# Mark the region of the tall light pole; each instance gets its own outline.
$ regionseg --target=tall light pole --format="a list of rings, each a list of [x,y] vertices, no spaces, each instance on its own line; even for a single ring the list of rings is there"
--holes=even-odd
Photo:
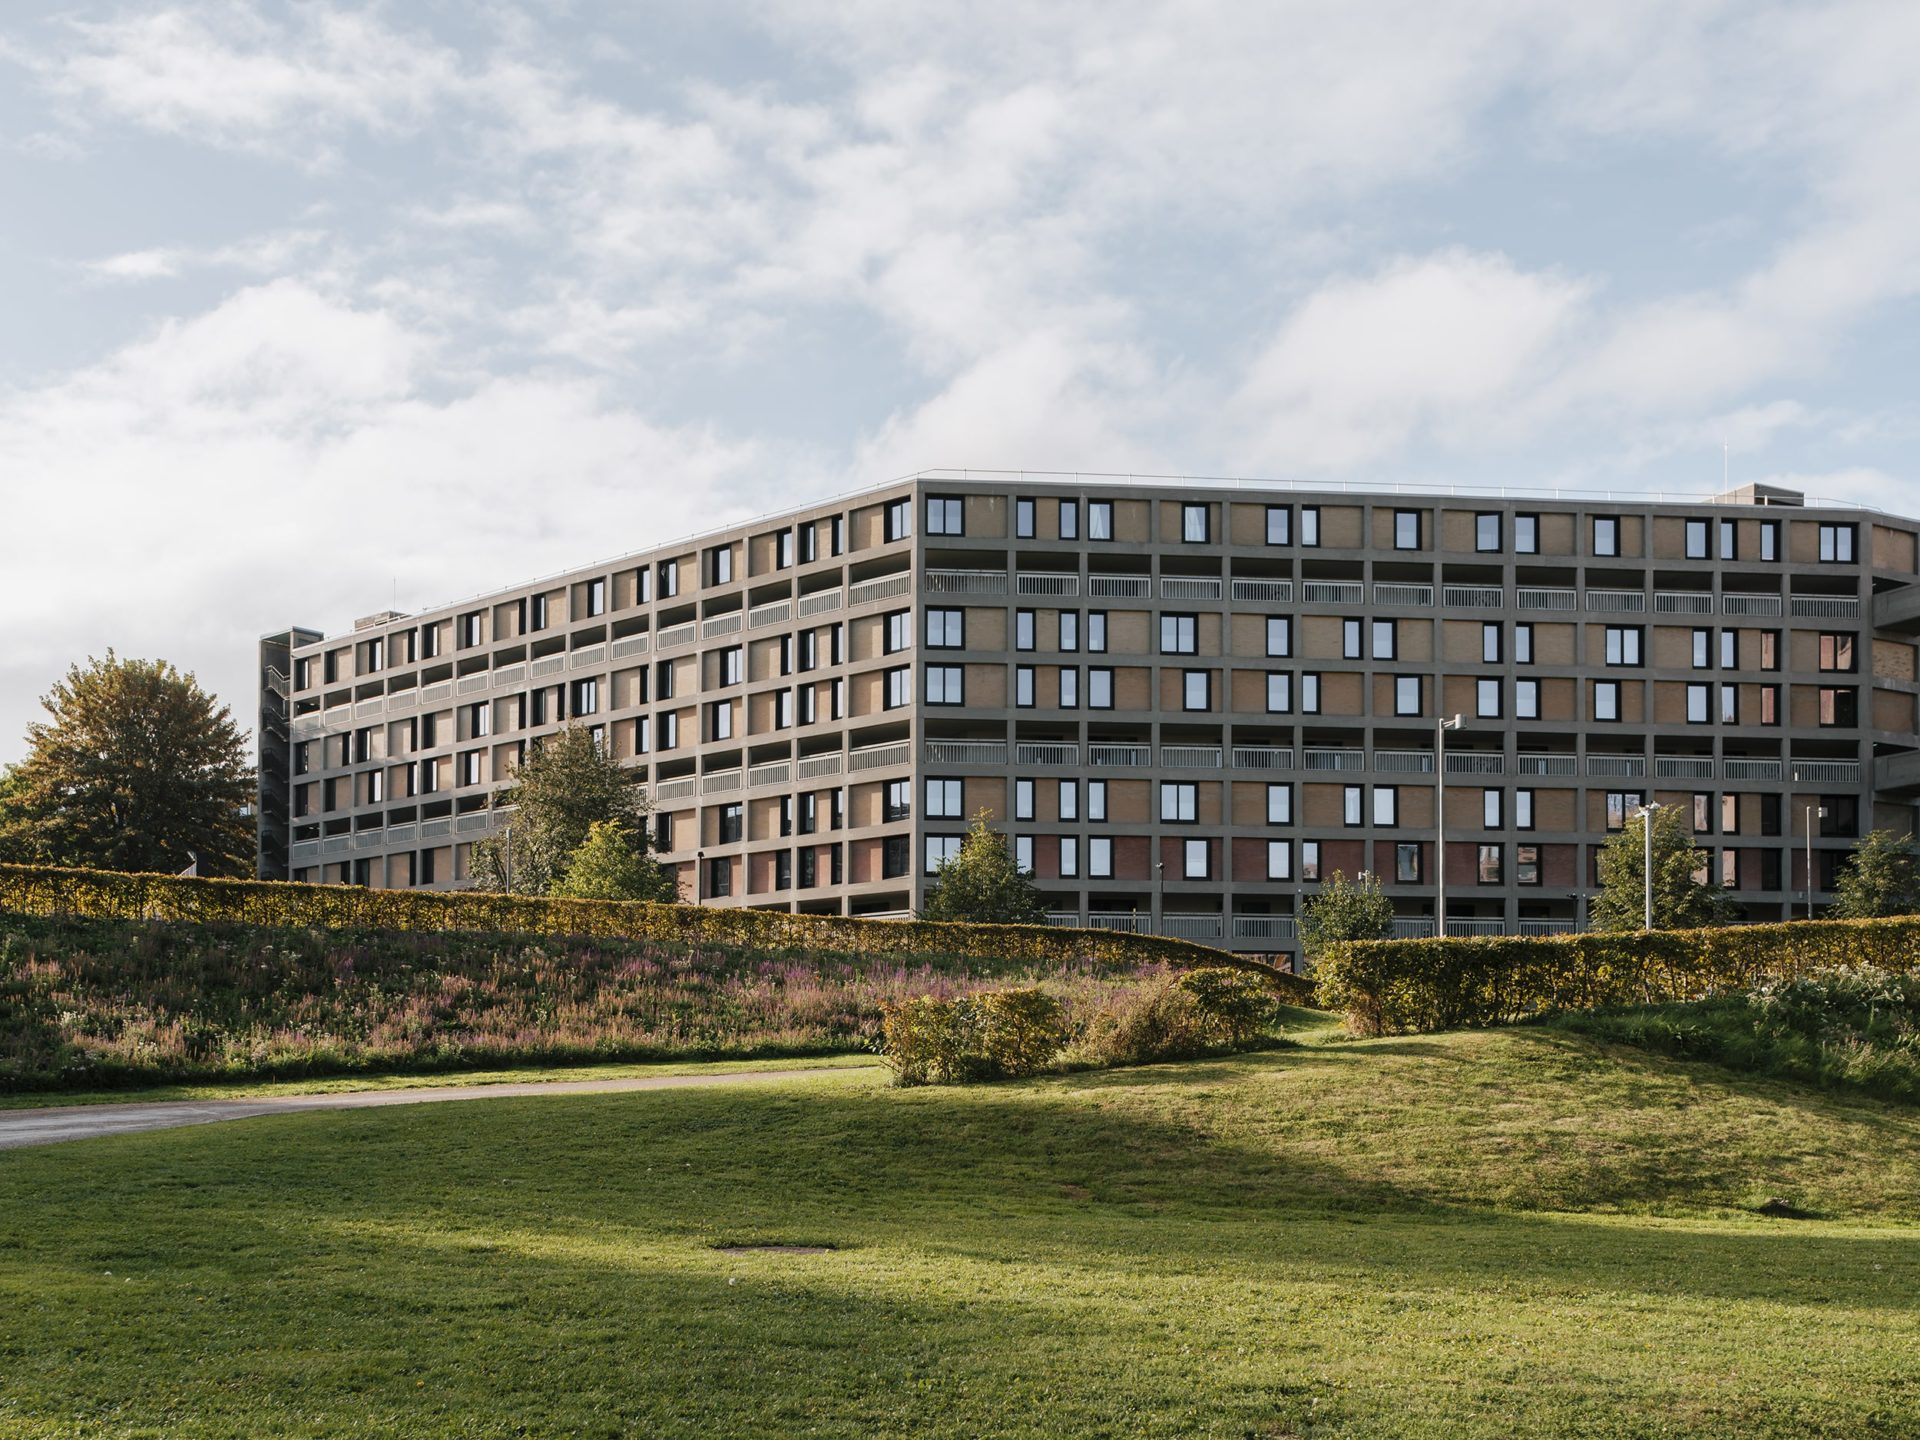
[[[1643,871],[1644,893],[1644,908],[1643,929],[1650,932],[1654,928],[1653,921],[1653,819],[1655,812],[1667,807],[1658,802],[1648,802],[1643,804],[1638,813],[1643,823],[1644,854]]]
[[[1435,764],[1436,776],[1436,881],[1435,885],[1436,899],[1435,934],[1437,938],[1445,938],[1445,879],[1446,875],[1445,862],[1445,735],[1448,731],[1462,729],[1463,719],[1459,713],[1448,719],[1438,720],[1436,727]]]
[[[1806,842],[1807,872],[1806,877],[1807,907],[1807,918],[1811,921],[1814,917],[1814,888],[1815,884],[1813,843],[1816,808],[1818,818],[1825,819],[1829,812],[1827,807],[1810,804],[1806,805]]]

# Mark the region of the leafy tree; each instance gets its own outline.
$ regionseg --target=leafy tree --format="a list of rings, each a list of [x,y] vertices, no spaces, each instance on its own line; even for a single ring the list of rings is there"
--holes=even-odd
[[[1663,806],[1652,815],[1653,929],[1691,929],[1728,923],[1734,917],[1735,903],[1726,891],[1697,877],[1709,871],[1710,855],[1696,846],[1679,807]],[[1598,862],[1601,887],[1590,905],[1590,920],[1595,930],[1615,932],[1639,931],[1644,928],[1647,816],[1642,811],[1603,845]]]
[[[1018,869],[1003,836],[988,828],[989,811],[978,811],[958,851],[941,862],[927,893],[921,919],[986,923],[1045,923],[1045,905],[1030,873]]]
[[[628,771],[600,747],[586,727],[571,726],[531,744],[512,786],[496,793],[496,804],[514,809],[504,830],[474,844],[471,871],[475,889],[523,894],[553,894],[597,821],[614,825],[644,854],[646,849],[645,819],[648,809],[643,791],[631,783]]]
[[[1912,838],[1884,830],[1873,830],[1855,842],[1850,860],[1837,880],[1835,900],[1828,913],[1834,918],[1861,919],[1920,914],[1920,863]]]
[[[24,788],[17,765],[10,764],[0,770],[0,863],[26,863],[33,858],[27,835],[26,815],[23,804]]]
[[[676,901],[680,898],[676,879],[648,853],[644,842],[612,821],[596,821],[590,826],[587,839],[570,855],[565,873],[550,892],[558,896],[574,899]]]
[[[1315,959],[1327,946],[1341,941],[1382,939],[1391,935],[1393,909],[1376,876],[1363,871],[1355,882],[1348,882],[1342,872],[1335,870],[1317,894],[1304,901],[1299,919],[1299,931],[1304,953],[1309,960]]]
[[[109,649],[105,658],[74,666],[41,701],[50,721],[28,725],[29,755],[10,772],[0,798],[2,848],[19,858],[48,863],[131,872],[178,872],[197,859],[201,875],[251,875],[255,857],[255,827],[244,811],[253,798],[255,780],[243,736],[226,707],[166,661],[121,660]]]

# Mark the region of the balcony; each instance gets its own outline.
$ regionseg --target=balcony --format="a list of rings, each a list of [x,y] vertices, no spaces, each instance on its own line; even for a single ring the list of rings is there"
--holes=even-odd
[[[908,594],[913,586],[910,573],[902,572],[897,574],[884,576],[849,586],[846,593],[848,608],[871,604]]]
[[[1235,769],[1260,770],[1293,770],[1295,763],[1295,757],[1292,748],[1275,747],[1234,746],[1231,753],[1232,764]]]
[[[1906,584],[1875,593],[1873,604],[1873,622],[1875,628],[1902,631],[1911,631],[1920,627],[1920,584]]]
[[[1620,755],[1590,754],[1587,758],[1587,775],[1592,778],[1641,778],[1647,774],[1646,758],[1641,755]]]
[[[1442,601],[1445,606],[1453,608],[1503,608],[1505,603],[1504,589],[1500,587],[1447,585],[1443,587]]]
[[[1875,788],[1887,792],[1912,792],[1920,789],[1920,751],[1908,751],[1880,757],[1875,763]]]
[[[1219,600],[1222,592],[1221,582],[1218,578],[1200,577],[1163,577],[1161,581],[1161,593],[1163,599],[1188,601],[1201,600]]]
[[[1151,577],[1130,575],[1095,575],[1088,576],[1088,595],[1094,598],[1146,598],[1150,595]]]
[[[1571,754],[1522,753],[1516,756],[1516,773],[1521,776],[1557,777],[1570,777],[1578,774],[1578,756]]]
[[[923,743],[926,763],[942,765],[985,766],[1004,766],[1007,762],[1007,746],[1005,741],[979,740],[939,740],[929,739]]]
[[[1570,588],[1516,587],[1516,608],[1522,610],[1557,611],[1574,611],[1577,607],[1577,592]]]
[[[795,767],[795,778],[804,780],[839,775],[843,771],[844,757],[840,752],[834,751],[819,755],[804,757],[797,761]]]
[[[1361,582],[1335,581],[1309,581],[1301,583],[1302,599],[1304,603],[1350,604],[1355,605],[1363,603],[1365,595],[1365,586]]]
[[[1261,603],[1291,603],[1293,587],[1291,580],[1279,580],[1235,578],[1232,583],[1232,596],[1235,601],[1247,601]]]
[[[1445,756],[1445,772],[1449,775],[1503,775],[1505,771],[1505,758],[1503,754],[1491,752],[1451,751]]]
[[[930,594],[967,595],[1004,595],[1007,591],[1007,575],[1006,571],[928,569],[924,577],[924,589]],[[807,613],[803,599],[802,614]]]
[[[791,764],[786,761],[777,761],[753,767],[748,773],[748,785],[750,789],[787,783],[791,777]]]
[[[1859,785],[1861,778],[1861,766],[1857,760],[1811,760],[1791,759],[1789,762],[1792,782],[1806,784],[1831,784],[1847,786]]]
[[[1586,609],[1596,613],[1623,613],[1644,612],[1646,608],[1646,596],[1642,591],[1589,589],[1585,593]]]
[[[1724,593],[1721,598],[1722,613],[1728,616],[1749,617],[1778,617],[1782,614],[1783,604],[1781,596],[1777,594],[1751,593]]]
[[[687,622],[682,624],[666,628],[656,632],[656,647],[662,651],[692,643],[696,640],[697,628],[694,622]]]
[[[1032,572],[1023,572],[1016,576],[1016,593],[1021,596],[1044,597],[1073,597],[1079,594],[1079,576],[1075,574]]]
[[[1231,919],[1232,937],[1236,940],[1258,940],[1291,943],[1296,939],[1296,919],[1290,915],[1233,915]]]
[[[701,795],[733,793],[742,787],[742,771],[737,768],[733,769],[709,772],[700,777],[700,791]]]
[[[1656,592],[1654,596],[1654,609],[1657,614],[1672,614],[1711,615],[1714,611],[1714,596],[1708,592]]]
[[[656,782],[648,793],[655,802],[688,798],[696,794],[697,784],[695,777],[685,776]]]
[[[1221,768],[1222,748],[1215,746],[1163,746],[1161,748],[1161,762],[1164,768]]]
[[[1089,753],[1088,762],[1090,766],[1105,768],[1149,768],[1152,764],[1152,748],[1144,745],[1108,744],[1093,743],[1088,746]]]
[[[1724,779],[1732,780],[1777,781],[1782,777],[1782,762],[1776,758],[1727,758],[1722,763]]]
[[[1061,766],[1072,767],[1078,764],[1078,745],[1074,743],[1056,742],[1015,742],[1015,763],[1020,766]]]
[[[1366,769],[1366,753],[1361,749],[1338,748],[1305,748],[1302,752],[1302,769],[1309,771],[1359,771]]]
[[[1655,774],[1657,778],[1707,780],[1713,779],[1715,772],[1715,763],[1712,757],[1681,756],[1655,756]]]
[[[852,771],[860,771],[910,763],[911,756],[911,743],[903,740],[851,749],[847,754],[847,768]]]
[[[749,630],[755,630],[786,622],[791,616],[792,606],[789,600],[780,600],[757,606],[747,612],[747,626]]]
[[[1861,613],[1861,604],[1857,596],[1796,595],[1790,597],[1791,614],[1793,618],[1834,619],[1857,619]]]
[[[1435,758],[1433,752],[1421,750],[1376,750],[1373,755],[1374,770],[1384,773],[1433,773]]]
[[[703,619],[700,625],[700,638],[705,639],[720,638],[740,633],[743,627],[743,616],[739,611],[735,611]],[[577,668],[580,662],[577,655],[574,662]]]
[[[1415,608],[1431,607],[1434,602],[1434,591],[1432,585],[1385,582],[1378,582],[1373,585],[1373,602],[1376,607]]]
[[[1224,917],[1218,914],[1163,914],[1157,932],[1167,937],[1203,941],[1214,941],[1224,937]]]
[[[833,589],[804,595],[799,598],[796,609],[797,616],[803,618],[838,611],[843,607],[845,598],[843,590]]]

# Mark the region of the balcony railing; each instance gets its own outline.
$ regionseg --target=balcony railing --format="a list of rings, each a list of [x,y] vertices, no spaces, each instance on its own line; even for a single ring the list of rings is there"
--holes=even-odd
[[[1364,601],[1365,587],[1361,582],[1331,581],[1309,581],[1302,582],[1302,600],[1307,603],[1360,604]]]
[[[1407,607],[1431,607],[1434,602],[1434,591],[1432,585],[1384,582],[1373,585],[1373,601],[1376,606]]]
[[[796,779],[809,779],[837,775],[843,772],[844,758],[839,751],[800,758],[796,763]]]
[[[884,576],[849,586],[847,592],[847,604],[849,608],[872,603],[908,594],[912,586],[912,576],[905,571],[898,574]]]
[[[1151,583],[1149,576],[1095,574],[1088,577],[1088,595],[1095,598],[1145,598],[1149,596]]]
[[[1296,937],[1296,921],[1294,916],[1262,915],[1235,915],[1230,918],[1233,939],[1262,940],[1292,942]]]
[[[1577,594],[1571,588],[1517,587],[1516,592],[1516,608],[1522,610],[1571,611],[1577,608]]]
[[[1715,762],[1712,757],[1657,756],[1655,758],[1655,774],[1658,778],[1681,779],[1712,779],[1715,773]]]
[[[926,740],[924,750],[926,761],[931,764],[1003,766],[1007,763],[1007,746],[1005,741],[977,740],[931,740]]]
[[[1302,769],[1309,771],[1353,771],[1364,770],[1366,763],[1366,753],[1359,749],[1314,747],[1302,749]]]
[[[536,679],[562,672],[566,667],[566,656],[557,654],[534,660],[527,667],[529,677]]]
[[[1147,912],[1089,912],[1086,917],[1085,928],[1143,934],[1151,932],[1151,915]]]
[[[1491,752],[1449,751],[1445,758],[1445,770],[1447,774],[1500,775],[1505,774],[1505,758],[1503,754]]]
[[[1218,600],[1221,595],[1221,580],[1211,577],[1163,577],[1161,581],[1161,594],[1164,599],[1175,600]]]
[[[1244,578],[1235,578],[1232,583],[1232,595],[1234,600],[1264,603],[1290,603],[1293,587],[1290,580],[1279,580]]]
[[[1629,778],[1644,777],[1647,772],[1645,756],[1638,755],[1620,755],[1590,754],[1587,758],[1587,773],[1589,777],[1608,778]]]
[[[1731,780],[1752,780],[1763,781],[1778,780],[1783,776],[1782,762],[1776,758],[1727,758],[1722,763],[1724,778]]]
[[[680,624],[657,631],[656,642],[658,649],[664,650],[695,642],[696,636],[696,626],[692,621]]]
[[[1504,604],[1504,589],[1499,587],[1447,585],[1443,587],[1443,605],[1455,608],[1502,608]]]
[[[1791,600],[1791,613],[1794,618],[1811,618],[1832,619],[1857,618],[1861,612],[1860,602],[1857,596],[1822,596],[1792,595]]]
[[[1222,938],[1224,931],[1223,916],[1216,914],[1162,914],[1158,933],[1169,937],[1197,940],[1214,940]]]
[[[1152,763],[1152,748],[1145,745],[1107,744],[1093,743],[1089,745],[1089,765],[1099,767],[1150,768]]]
[[[756,606],[748,612],[747,625],[750,630],[764,628],[787,621],[791,615],[791,602],[787,600],[780,600]]]
[[[679,799],[690,797],[695,794],[697,787],[696,779],[692,775],[658,781],[650,789],[650,797],[656,801]]]
[[[1861,767],[1858,761],[1846,760],[1811,760],[1791,759],[1791,779],[1796,783],[1827,783],[1845,785],[1857,785],[1861,778]]]
[[[647,634],[638,634],[613,641],[610,648],[610,654],[613,659],[629,658],[647,654],[651,644],[651,636]]]
[[[709,639],[723,637],[739,633],[743,625],[743,617],[739,610],[709,617],[701,622],[700,633],[702,639]]]
[[[1671,614],[1712,614],[1714,610],[1714,596],[1708,592],[1655,592],[1654,607],[1656,613]]]
[[[1522,753],[1516,756],[1516,774],[1523,776],[1573,776],[1578,774],[1578,756],[1571,754]]]
[[[1782,597],[1777,594],[1743,593],[1724,593],[1721,598],[1722,613],[1731,616],[1766,617],[1778,617],[1783,613]]]
[[[1079,575],[1073,574],[1034,572],[1021,572],[1016,577],[1016,593],[1025,596],[1048,597],[1069,597],[1079,595]]]
[[[1231,753],[1233,767],[1237,769],[1260,770],[1293,770],[1295,765],[1294,751],[1288,747],[1268,747],[1234,746]]]
[[[1449,917],[1446,921],[1446,934],[1451,937],[1475,937],[1500,936],[1506,934],[1506,921],[1500,918]]]
[[[1015,742],[1015,764],[1023,766],[1074,766],[1078,764],[1078,745],[1074,743],[1054,742]]]
[[[859,771],[909,763],[911,756],[911,743],[904,740],[856,748],[847,752],[847,763],[850,770]]]
[[[1376,750],[1373,755],[1374,767],[1377,771],[1387,773],[1431,773],[1434,768],[1434,755],[1432,751],[1414,750]]]
[[[797,604],[797,615],[802,618],[840,610],[843,606],[845,598],[842,590],[836,588],[801,596]]]
[[[1007,589],[1007,575],[1005,571],[969,570],[927,570],[925,574],[924,587],[928,593],[970,595],[1004,595]]]
[[[739,768],[708,772],[701,776],[700,791],[703,795],[730,793],[741,789],[742,773]]]
[[[1220,768],[1222,757],[1221,747],[1193,746],[1162,746],[1161,748],[1161,764],[1167,768]]]
[[[1517,933],[1523,936],[1545,936],[1576,933],[1578,928],[1577,922],[1571,918],[1522,918],[1517,921]]]
[[[748,779],[749,788],[754,788],[787,783],[791,777],[791,764],[786,761],[777,761],[756,766],[749,770]]]

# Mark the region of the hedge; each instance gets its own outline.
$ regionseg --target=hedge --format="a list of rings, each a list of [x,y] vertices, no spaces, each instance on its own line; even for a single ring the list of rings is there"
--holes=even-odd
[[[1833,920],[1681,930],[1523,938],[1436,938],[1344,943],[1327,948],[1313,972],[1319,1004],[1344,1013],[1351,1029],[1360,1034],[1404,1033],[1504,1024],[1560,1011],[1698,999],[1750,989],[1761,981],[1793,979],[1815,969],[1869,963],[1897,973],[1920,969],[1920,916],[1856,921]]]
[[[1089,961],[1130,967],[1160,962],[1177,968],[1230,965],[1262,972],[1297,1003],[1306,1003],[1311,987],[1305,980],[1269,965],[1185,940],[1120,932],[1032,925],[997,925],[805,915],[779,911],[643,902],[581,900],[462,891],[450,892],[196,878],[36,866],[0,865],[0,912],[338,929],[359,928],[413,931],[475,931],[602,936],[771,950],[808,949],[854,954],[955,955],[1042,962]]]

